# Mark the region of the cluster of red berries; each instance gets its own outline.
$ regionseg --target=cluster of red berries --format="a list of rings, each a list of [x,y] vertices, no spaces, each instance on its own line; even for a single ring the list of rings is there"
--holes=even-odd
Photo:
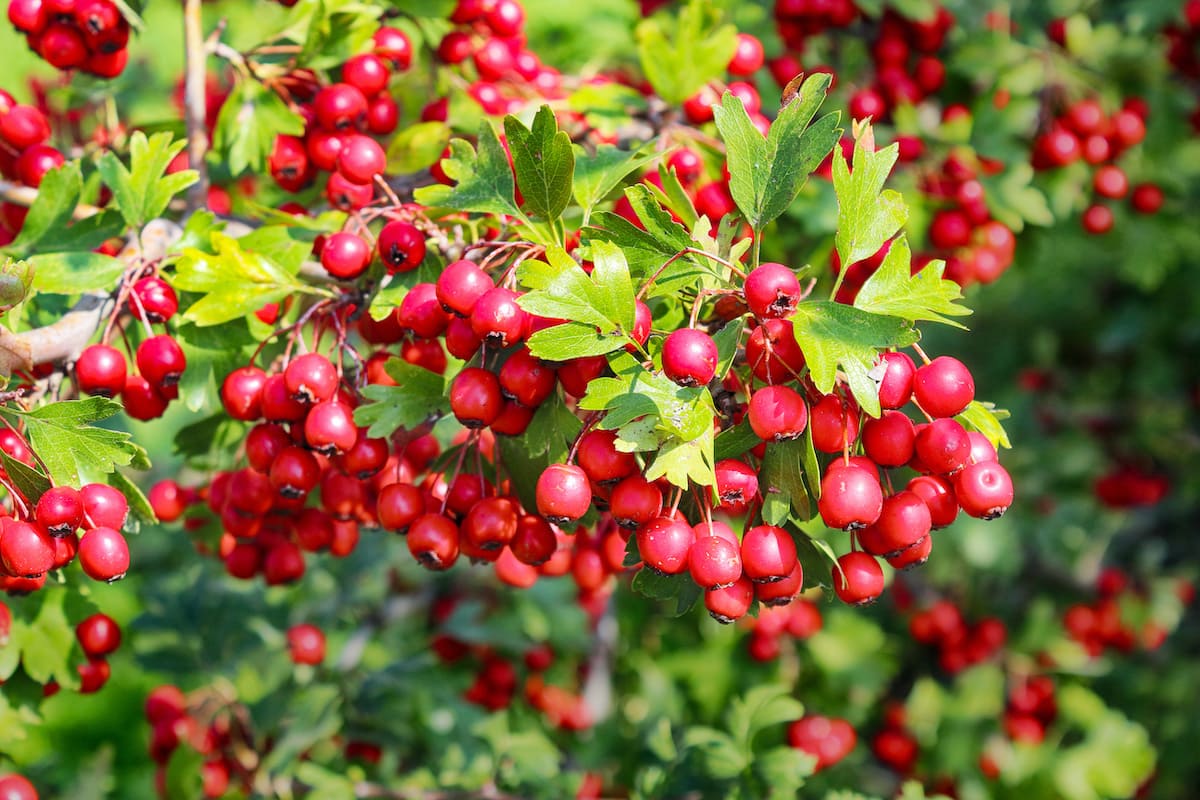
[[[78,69],[102,78],[114,78],[123,71],[128,60],[129,25],[116,4],[109,0],[9,0],[8,19],[17,30],[25,34],[29,48],[53,66],[61,70]]]
[[[39,186],[46,173],[64,163],[66,158],[60,151],[47,143],[51,135],[51,127],[45,114],[36,107],[17,103],[9,92],[0,89],[0,175],[9,180],[34,188]],[[28,208],[5,201],[0,207],[0,246],[11,242],[23,227]]]
[[[787,739],[790,746],[809,754],[816,759],[813,773],[818,773],[838,763],[851,753],[857,744],[857,734],[853,726],[845,719],[810,714],[790,723],[787,730]]]
[[[1200,77],[1200,0],[1187,0],[1183,5],[1183,21],[1170,23],[1163,32],[1167,40],[1167,58],[1172,67],[1187,78],[1193,81]],[[1200,133],[1200,101],[1191,114],[1191,124],[1196,131]]]
[[[154,334],[152,326],[158,324],[166,325],[179,309],[177,295],[168,283],[155,274],[124,282],[120,295],[124,301],[113,312],[118,313],[123,306],[133,318],[143,323],[146,335],[137,346],[133,357],[138,371],[130,373],[126,356],[120,349],[104,343],[90,345],[82,351],[74,366],[76,384],[81,393],[112,398],[120,398],[127,413],[137,420],[151,420],[162,416],[170,401],[178,397],[178,385],[187,364],[185,354],[180,344],[168,333]]]
[[[1046,730],[1056,719],[1058,710],[1055,695],[1055,685],[1053,679],[1046,675],[1036,675],[1023,679],[1017,679],[1009,689],[1003,720],[1003,728],[1008,738],[1014,742],[1037,744],[1044,740]]]
[[[333,207],[349,210],[365,207],[374,197],[376,179],[385,171],[387,159],[382,146],[372,137],[391,134],[399,123],[400,108],[387,91],[392,72],[408,70],[414,53],[408,36],[398,28],[382,27],[375,32],[373,52],[355,55],[341,65],[339,82],[322,86],[312,72],[295,72],[285,81],[289,94],[305,120],[306,131],[303,137],[278,135],[267,165],[278,186],[290,192],[298,192],[310,185],[322,171],[329,174],[324,194]]]
[[[129,505],[121,492],[105,484],[87,484],[80,489],[64,486],[51,487],[31,506],[18,509],[16,517],[6,514],[0,517],[0,589],[12,593],[27,593],[42,588],[50,571],[64,568],[77,558],[84,573],[94,580],[112,582],[124,577],[131,563],[127,543],[120,531],[126,520]],[[32,464],[32,452],[22,440],[22,449],[9,443],[5,450],[18,450],[13,457]],[[10,491],[15,501],[20,495]],[[14,432],[9,431],[10,437],[19,438]],[[77,532],[81,527],[84,531],[81,537]]]
[[[885,11],[879,24],[879,33],[870,48],[876,71],[875,85],[858,89],[849,99],[849,114],[856,119],[870,118],[882,121],[899,105],[915,104],[938,91],[945,81],[945,65],[936,54],[955,22],[954,16],[945,7],[938,7],[937,12],[930,20],[924,22],[906,18],[891,9]]]
[[[872,737],[871,748],[877,759],[892,770],[904,776],[912,774],[920,753],[919,742],[906,726],[906,713],[903,705],[891,701],[887,706],[884,714],[883,727]]]
[[[106,658],[119,648],[122,638],[121,629],[114,619],[102,613],[96,613],[85,619],[76,626],[76,637],[87,659],[78,669],[80,680],[79,693],[86,694],[97,692],[106,684],[111,674],[111,669]],[[51,681],[43,687],[43,694],[48,697],[57,693],[61,686],[55,681]]]
[[[243,731],[239,731],[231,715],[218,711],[207,724],[190,713],[187,698],[180,689],[172,685],[163,685],[152,690],[147,697],[144,707],[145,718],[151,727],[150,755],[156,764],[156,786],[159,796],[165,798],[170,796],[167,785],[167,765],[176,749],[182,746],[190,748],[205,758],[201,767],[202,791],[204,798],[220,798],[230,789],[233,777],[240,774],[243,780],[242,791],[250,792],[249,784],[252,774],[245,774],[232,751],[234,745],[244,746],[251,744]]]
[[[750,633],[746,641],[749,655],[757,661],[772,661],[779,657],[783,640],[786,636],[796,640],[805,640],[820,630],[823,625],[822,613],[816,603],[803,598],[798,598],[785,605],[768,605],[760,609],[757,617],[745,617]]]
[[[1146,131],[1147,105],[1135,97],[1113,114],[1107,115],[1099,102],[1093,99],[1081,100],[1069,106],[1061,116],[1050,123],[1048,129],[1036,139],[1033,146],[1032,163],[1036,169],[1046,170],[1060,168],[1081,160],[1094,167],[1092,186],[1095,197],[1117,201],[1129,195],[1131,207],[1139,214],[1156,214],[1164,202],[1163,191],[1154,183],[1143,183],[1131,189],[1126,173],[1114,162],[1127,150],[1143,141]],[[1082,215],[1082,226],[1091,234],[1106,234],[1114,225],[1114,216],[1110,207],[1095,201]]]
[[[448,19],[454,27],[443,36],[436,49],[436,56],[441,63],[459,68],[468,82],[467,93],[489,116],[518,112],[528,104],[530,91],[546,100],[564,97],[561,76],[557,70],[542,64],[538,56],[527,48],[524,8],[518,0],[459,0]],[[448,98],[433,99],[422,111],[422,121],[445,121],[448,110]]]
[[[1115,467],[1097,479],[1093,488],[1097,497],[1105,506],[1115,509],[1125,509],[1157,505],[1166,497],[1171,487],[1170,479],[1166,475],[1129,464],[1124,464]]]
[[[988,617],[971,624],[967,622],[958,606],[947,600],[938,600],[928,607],[915,613],[909,621],[909,631],[916,642],[938,648],[938,664],[948,674],[955,674],[969,667],[987,660],[1000,651],[1007,640],[1007,629],[1002,621],[993,617]]]
[[[1063,617],[1063,625],[1070,638],[1079,643],[1091,657],[1098,657],[1111,648],[1127,654],[1139,647],[1148,651],[1159,649],[1167,637],[1169,629],[1151,616],[1149,599],[1145,591],[1135,586],[1127,574],[1115,567],[1102,570],[1096,581],[1097,597],[1090,603],[1078,603],[1068,608]],[[1190,600],[1190,587],[1181,583],[1178,593],[1186,605]],[[1131,617],[1145,617],[1136,622]]]

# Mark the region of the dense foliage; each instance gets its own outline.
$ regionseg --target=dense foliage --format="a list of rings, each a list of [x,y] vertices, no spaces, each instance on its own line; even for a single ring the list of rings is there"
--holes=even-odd
[[[1200,2],[1010,4],[822,0],[550,3],[545,0],[304,0],[276,3],[10,0],[2,41],[13,60],[0,93],[0,366],[10,378],[0,399],[0,679],[0,798],[365,797],[1187,797],[1196,784],[1192,599],[1200,370],[1200,294],[1187,272],[1200,250],[1191,220],[1200,172]]]

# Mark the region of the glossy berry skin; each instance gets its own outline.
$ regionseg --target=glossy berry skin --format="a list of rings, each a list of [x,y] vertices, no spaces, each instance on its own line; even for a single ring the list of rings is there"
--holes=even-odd
[[[285,369],[283,375],[288,392],[291,397],[304,403],[314,403],[330,399],[336,392],[339,380],[338,373],[330,360],[320,353],[305,353],[292,359]]]
[[[901,491],[884,499],[881,513],[873,528],[876,532],[881,552],[875,554],[885,556],[897,554],[925,538],[930,532],[932,523],[929,508],[917,494],[907,491]]]
[[[857,741],[857,736],[852,726],[845,720],[815,715],[808,715],[788,726],[787,737],[790,746],[808,753],[817,759],[815,770],[818,772],[839,762],[853,750]]]
[[[145,421],[161,417],[166,410],[169,401],[160,389],[150,383],[139,373],[128,376],[122,395],[123,404],[126,414],[134,419]]]
[[[797,563],[797,553],[793,539],[784,529],[771,525],[758,525],[746,531],[741,544],[742,563],[746,576],[756,583],[769,583],[782,580],[791,574]]]
[[[719,536],[698,536],[690,547],[688,557],[688,566],[693,582],[707,590],[717,589],[732,585],[742,574],[742,563],[739,548],[733,543]]]
[[[939,356],[916,370],[913,382],[913,391],[916,401],[924,411],[934,417],[951,417],[961,412],[975,399],[975,385],[971,373],[961,361],[948,356]]]
[[[932,529],[944,528],[954,522],[960,509],[952,484],[945,478],[933,475],[919,475],[910,480],[906,489],[918,495],[924,501],[930,512]]]
[[[780,441],[794,439],[802,435],[808,423],[808,408],[801,395],[790,387],[781,385],[761,387],[752,395],[748,406],[747,417],[755,434],[765,441]]]
[[[289,651],[293,663],[300,665],[319,665],[324,661],[326,649],[326,640],[323,632],[315,625],[305,623],[295,625],[288,629],[287,636]]]
[[[855,529],[874,524],[882,511],[883,497],[878,477],[870,471],[854,466],[845,466],[840,461],[833,464],[821,482],[821,496],[818,502],[818,509],[825,524],[832,528],[843,529]]]
[[[319,91],[314,101],[313,106],[317,120],[323,128],[333,131],[347,130],[357,125],[359,121],[365,117],[368,105],[366,97],[358,88],[345,83],[329,85]]]
[[[75,363],[75,375],[77,386],[82,393],[106,397],[115,397],[123,390],[127,375],[127,364],[124,354],[115,348],[101,344],[94,344],[84,349]]]
[[[83,510],[83,500],[78,490],[68,486],[57,486],[46,490],[36,504],[35,515],[38,525],[53,536],[64,536],[76,530],[82,524]]]
[[[315,457],[303,447],[289,446],[277,455],[271,464],[268,475],[270,484],[282,497],[294,499],[303,497],[316,486],[320,478],[320,467]]]
[[[744,286],[744,292],[747,304],[758,319],[785,317],[795,310],[801,291],[800,284],[792,270],[783,264],[768,262],[758,266],[747,275]]]
[[[351,183],[359,185],[369,185],[386,169],[386,156],[381,146],[373,138],[363,135],[355,135],[347,138],[337,156],[336,165],[337,171]]]
[[[1161,208],[1165,199],[1163,190],[1157,185],[1150,183],[1143,183],[1134,188],[1131,197],[1131,205],[1138,214],[1151,215],[1157,213]]]
[[[862,428],[861,437],[865,454],[878,465],[888,467],[897,467],[902,466],[910,461],[914,453],[915,431],[912,421],[900,411],[887,410],[877,419],[868,419]]]
[[[367,97],[372,97],[386,88],[390,74],[390,70],[383,58],[373,53],[367,53],[354,56],[347,60],[342,67],[342,77],[343,81],[357,88]]]
[[[705,591],[705,605],[713,619],[723,624],[728,624],[745,616],[749,611],[754,599],[754,585],[749,579],[742,577],[729,586]]]
[[[723,459],[714,466],[719,503],[715,508],[732,515],[744,514],[758,495],[758,474],[750,465],[735,459]]]
[[[502,367],[499,374],[499,381],[504,395],[528,408],[536,408],[553,393],[557,383],[555,370],[540,359],[532,355],[527,348],[522,347],[512,354]]]
[[[694,531],[685,521],[664,516],[659,516],[638,530],[636,535],[639,553],[647,567],[659,573],[668,575],[680,573],[687,569],[690,549],[695,539]]]
[[[1128,179],[1123,170],[1115,165],[1110,164],[1099,167],[1093,177],[1093,189],[1097,195],[1111,199],[1120,199],[1126,196],[1129,190],[1129,184]]]
[[[451,263],[443,270],[436,283],[436,295],[444,310],[460,317],[469,317],[477,301],[487,292],[495,287],[493,279],[474,262],[463,259]]]
[[[591,505],[592,495],[587,475],[580,466],[565,464],[552,464],[544,470],[536,484],[536,500],[539,513],[549,521],[559,525],[565,525],[581,518],[586,514]]]
[[[379,493],[376,506],[376,511],[380,525],[387,530],[402,534],[407,533],[409,526],[426,512],[424,495],[421,490],[411,484],[403,483],[395,483],[385,486]]]
[[[518,510],[516,505],[509,497],[489,497],[481,500],[473,505],[464,518],[460,527],[461,544],[483,551],[498,551],[506,546],[515,536],[518,525]]]
[[[719,357],[716,344],[708,334],[694,329],[687,328],[674,331],[668,335],[663,345],[662,356],[663,369],[668,378],[682,386],[698,386],[707,385],[715,375]]]
[[[947,475],[954,473],[967,464],[971,450],[971,441],[966,431],[955,419],[941,418],[923,426],[917,434],[915,441],[915,452],[917,457],[927,470],[936,474]]]
[[[130,557],[128,547],[124,537],[116,530],[106,527],[97,527],[86,532],[80,541],[78,556],[79,562],[85,573],[96,581],[113,582],[124,577],[130,565]]]
[[[663,502],[661,490],[638,473],[621,480],[615,484],[609,499],[609,511],[619,526],[628,530],[633,530],[645,524],[661,514]]]
[[[365,272],[371,260],[371,252],[369,246],[360,236],[342,231],[331,234],[327,237],[321,252],[321,264],[332,277],[341,280],[354,280]]]
[[[148,276],[140,279],[135,283],[132,290],[133,298],[130,303],[130,311],[136,319],[144,319],[152,323],[162,323],[173,317],[178,310],[178,298],[172,287],[162,279],[155,276]]]
[[[3,527],[3,531],[0,535],[0,561],[7,573],[14,576],[32,578],[43,574],[53,567],[55,551],[53,539],[37,527],[29,523],[17,521],[7,521]]]
[[[136,360],[139,372],[151,385],[157,388],[177,385],[186,366],[186,358],[180,345],[169,335],[157,335],[144,340],[137,349]]]
[[[39,796],[33,784],[21,775],[15,774],[8,774],[0,778],[0,800],[38,800]]]
[[[409,272],[417,268],[425,257],[426,251],[426,240],[420,230],[410,223],[394,220],[389,222],[381,229],[377,242],[377,250],[381,259],[389,273]]]
[[[222,384],[221,394],[223,407],[231,418],[242,421],[256,421],[261,415],[261,404],[263,388],[267,381],[267,374],[262,370],[252,365],[236,369],[227,375]]]
[[[852,445],[859,435],[859,414],[851,408],[837,394],[828,394],[812,406],[810,424],[814,448],[820,452],[839,453]]]
[[[459,556],[459,534],[457,525],[449,519],[439,514],[425,514],[410,525],[407,543],[410,551],[420,564],[430,570],[444,570],[452,566]]]
[[[86,655],[93,658],[106,656],[117,650],[121,642],[121,630],[118,624],[110,617],[102,613],[96,613],[86,618],[76,626],[76,636]]]
[[[884,587],[884,574],[877,560],[869,554],[860,551],[847,553],[838,558],[838,567],[833,574],[834,590],[840,600],[851,605],[863,605],[872,602],[881,595]]]
[[[499,417],[503,407],[503,398],[499,382],[494,373],[482,368],[474,367],[462,370],[452,381],[449,397],[450,408],[460,423],[469,428],[481,428],[489,425]]]
[[[885,370],[880,384],[879,393],[880,406],[884,409],[897,409],[908,403],[911,398],[916,370],[915,364],[907,354],[899,352],[886,352],[881,357]]]
[[[578,464],[584,471],[590,480],[601,485],[611,485],[633,474],[638,468],[636,459],[632,453],[622,452],[616,449],[616,432],[595,429],[585,434],[579,441],[576,455]]]
[[[1113,212],[1109,207],[1099,204],[1093,204],[1086,209],[1081,218],[1081,224],[1088,233],[1094,235],[1099,235],[1107,233],[1112,229],[1115,223],[1115,218]]]
[[[985,461],[967,466],[954,476],[955,495],[963,511],[971,516],[984,519],[995,519],[1002,515],[1013,502],[1014,491],[1012,480],[1005,468],[995,461]]]
[[[332,456],[344,453],[351,449],[358,440],[358,431],[353,419],[352,410],[347,404],[333,400],[314,404],[305,419],[304,431],[305,439],[309,447],[323,455]]]
[[[765,59],[763,45],[755,36],[739,32],[734,54],[729,63],[727,69],[730,74],[743,77],[752,75],[762,67]]]
[[[84,510],[83,527],[107,527],[119,530],[124,526],[128,512],[128,502],[122,493],[114,488],[105,484],[92,483],[81,486],[80,493]]]
[[[539,566],[546,563],[558,550],[558,538],[546,520],[536,515],[526,514],[519,518],[516,533],[509,545],[509,549],[520,562],[533,566]]]
[[[525,338],[529,315],[517,304],[518,293],[505,288],[497,287],[487,291],[477,300],[472,309],[470,319],[472,330],[489,348],[504,348],[520,342]]]

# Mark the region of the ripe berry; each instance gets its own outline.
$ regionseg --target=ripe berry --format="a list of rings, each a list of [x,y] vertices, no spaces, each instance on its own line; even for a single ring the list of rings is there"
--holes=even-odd
[[[835,394],[823,396],[811,409],[811,432],[814,446],[819,452],[838,453],[851,446],[857,439],[859,434],[859,415],[842,398]]]
[[[304,497],[319,481],[321,470],[316,458],[302,447],[289,446],[276,456],[270,467],[268,477],[271,485],[282,497],[294,499]]]
[[[307,412],[307,405],[293,398],[284,375],[276,373],[267,377],[262,386],[260,402],[261,410],[261,416],[269,422],[279,423],[286,422],[293,422],[302,420]]]
[[[106,656],[117,650],[121,642],[121,630],[118,624],[110,617],[102,613],[96,613],[81,621],[76,627],[76,636],[86,655],[93,658]]]
[[[177,385],[186,366],[186,358],[180,345],[169,335],[157,335],[144,340],[137,349],[136,361],[140,374],[155,388],[167,387]]]
[[[410,526],[407,543],[411,553],[423,567],[433,570],[447,570],[457,560],[459,552],[459,531],[454,522],[442,515],[430,513],[419,518]]]
[[[756,583],[768,583],[782,580],[788,576],[796,566],[797,556],[795,544],[791,536],[784,529],[771,525],[758,525],[746,531],[741,544],[741,554],[743,566],[746,576]]]
[[[85,348],[75,363],[75,373],[77,386],[82,393],[107,397],[115,397],[124,389],[127,373],[127,364],[124,354],[115,348],[100,343]]]
[[[950,525],[956,518],[960,508],[952,486],[948,480],[940,476],[930,475],[919,475],[910,480],[906,489],[918,495],[924,501],[930,512],[932,529],[936,530]]]
[[[372,97],[380,93],[386,88],[390,75],[390,71],[385,61],[378,55],[371,53],[366,53],[351,57],[342,65],[342,80],[347,83],[357,88],[367,97]]]
[[[376,505],[376,513],[380,524],[384,529],[398,533],[405,534],[412,523],[426,512],[424,495],[417,487],[407,483],[393,483],[384,487],[379,493]]]
[[[1108,232],[1113,228],[1115,221],[1114,214],[1109,207],[1099,204],[1093,204],[1086,209],[1081,218],[1081,224],[1088,233],[1094,235],[1101,235]]]
[[[339,380],[338,372],[328,358],[318,353],[305,353],[291,360],[285,369],[283,375],[288,392],[292,397],[304,403],[310,404],[330,399],[336,392]]]
[[[792,270],[783,264],[768,262],[760,265],[747,275],[744,286],[744,292],[747,304],[758,319],[770,318],[782,318],[794,311],[799,300],[801,290],[799,282]]]
[[[481,428],[491,424],[499,415],[504,404],[499,382],[494,373],[482,368],[472,367],[463,370],[455,377],[451,385],[449,397],[450,408],[460,423],[469,428]]]
[[[656,518],[638,530],[636,535],[638,550],[646,566],[661,574],[677,574],[687,569],[689,552],[696,535],[691,528],[684,520],[663,516]]]
[[[764,319],[760,325],[751,332],[746,344],[746,358],[752,369],[756,378],[770,384],[785,382],[797,377],[805,365],[805,358],[795,338],[793,326],[790,321],[781,319]]]
[[[845,554],[838,558],[837,567],[833,573],[834,591],[843,602],[853,605],[862,605],[872,602],[882,594],[884,583],[883,571],[876,559],[867,553],[858,551]]]
[[[535,408],[548,398],[557,385],[555,370],[540,359],[532,355],[527,348],[522,347],[510,356],[500,370],[499,381],[504,395],[529,408]]]
[[[716,344],[709,335],[701,331],[689,328],[675,330],[668,335],[663,345],[662,358],[663,369],[668,378],[682,386],[699,386],[706,385],[714,378],[719,358]]]
[[[1161,208],[1164,202],[1164,194],[1162,189],[1153,183],[1143,183],[1134,188],[1131,197],[1131,204],[1136,213],[1149,215],[1157,213]]]
[[[320,90],[314,99],[313,106],[317,120],[323,128],[332,131],[349,129],[356,126],[365,116],[367,109],[367,99],[359,89],[346,83],[338,83],[326,87]]]
[[[1122,169],[1115,165],[1109,164],[1099,168],[1093,176],[1093,188],[1097,195],[1112,199],[1120,199],[1128,193],[1129,187],[1128,179]]]
[[[622,452],[616,449],[616,431],[594,429],[585,434],[580,440],[576,452],[577,462],[591,481],[601,485],[612,485],[635,472],[639,468],[635,456],[631,453]]]
[[[1002,515],[1012,503],[1014,493],[1012,481],[1008,473],[998,462],[989,461],[968,465],[954,477],[955,495],[962,509],[971,516],[986,519],[993,519]]]
[[[45,175],[50,171],[65,163],[65,156],[55,148],[39,144],[25,149],[17,159],[15,166],[16,173],[22,183],[34,187],[39,187]]]
[[[46,490],[39,499],[36,506],[35,515],[38,524],[47,532],[53,536],[64,536],[76,530],[82,524],[83,510],[83,502],[79,491],[70,486],[57,486]]]
[[[11,24],[19,31],[23,33],[38,33],[47,25],[48,15],[46,7],[41,0],[10,0],[8,7],[8,18]]]
[[[886,352],[881,355],[881,361],[884,365],[884,373],[879,386],[879,399],[882,409],[898,409],[907,403],[911,398],[916,368],[911,358],[906,354],[899,352]]]
[[[759,488],[757,472],[747,464],[735,459],[725,459],[718,462],[714,468],[719,503],[715,508],[732,515],[739,515],[745,513],[751,503],[758,495]]]
[[[861,528],[875,523],[882,510],[883,496],[878,477],[871,471],[852,465],[847,466],[840,459],[832,464],[821,482],[821,495],[818,501],[818,509],[825,524],[832,528],[843,529]]]
[[[708,590],[731,586],[742,575],[742,561],[738,546],[720,536],[698,536],[690,547],[688,555],[688,565],[692,579],[698,585]]]
[[[163,479],[151,486],[147,496],[155,516],[160,522],[168,523],[176,521],[182,516],[188,505],[190,493],[173,480],[169,479]]]
[[[178,309],[177,295],[169,284],[156,276],[148,276],[140,279],[134,284],[132,291],[133,299],[130,304],[130,311],[136,319],[144,319],[152,323],[162,323],[174,316]]]
[[[520,342],[525,338],[529,315],[517,303],[517,292],[497,286],[489,290],[479,297],[472,309],[470,317],[472,330],[488,346],[494,348],[504,348]]]
[[[264,386],[268,380],[264,371],[254,366],[246,366],[234,370],[226,376],[222,384],[221,395],[224,409],[231,418],[242,421],[252,421],[261,417],[261,403]]]
[[[887,410],[877,419],[869,419],[862,428],[862,441],[865,454],[878,465],[888,467],[898,467],[910,462],[914,452],[915,432],[912,421],[900,411]]]
[[[366,135],[354,135],[347,138],[338,154],[336,165],[337,171],[350,182],[359,185],[369,185],[374,181],[375,177],[383,173],[387,164],[386,155],[378,142]]]
[[[737,37],[737,43],[734,54],[726,69],[733,75],[742,76],[749,76],[756,72],[764,64],[764,51],[762,43],[755,37],[749,34],[739,33]]]
[[[931,529],[931,517],[929,509],[920,496],[910,491],[901,491],[884,499],[880,515],[873,527],[876,534],[876,540],[880,546],[877,555],[890,555],[898,553],[917,543],[928,535]]]
[[[547,562],[555,553],[558,548],[558,539],[550,525],[541,517],[529,514],[519,517],[517,531],[509,545],[509,549],[518,560],[528,565],[539,566]]]
[[[17,774],[8,774],[0,777],[0,800],[38,800],[38,794],[32,783],[22,776]]]
[[[36,107],[20,104],[12,107],[7,113],[0,117],[0,137],[19,151],[29,147],[43,142],[50,137],[50,128],[45,116]]]
[[[460,317],[469,317],[476,303],[485,293],[494,288],[494,283],[490,276],[470,260],[458,260],[446,266],[437,279],[436,290],[437,298],[443,309]]]
[[[326,238],[321,253],[321,265],[335,278],[341,280],[352,280],[363,274],[369,265],[371,258],[370,248],[360,236],[345,231],[333,233]]]
[[[460,531],[462,542],[484,551],[497,551],[506,546],[516,534],[518,523],[518,512],[516,504],[507,497],[489,497],[481,500],[472,507],[463,520]]]
[[[377,242],[377,250],[382,261],[390,273],[407,272],[417,268],[425,257],[426,251],[426,240],[420,230],[410,223],[394,220],[387,223],[380,232]]]
[[[941,418],[921,427],[915,439],[915,452],[917,457],[927,470],[936,474],[945,475],[954,473],[967,464],[971,450],[971,441],[962,425],[952,418]]]
[[[896,570],[908,570],[916,567],[926,562],[931,554],[933,540],[932,536],[927,535],[916,543],[897,554],[887,557],[888,564]]]
[[[290,655],[293,662],[298,665],[319,665],[324,661],[326,648],[325,634],[317,626],[310,624],[297,624],[288,629],[287,636]]]
[[[661,514],[663,501],[661,490],[638,473],[620,480],[614,487],[609,500],[609,510],[614,520],[620,527],[630,530],[640,527]]]
[[[406,33],[399,29],[392,27],[379,27],[373,37],[375,53],[391,62],[392,66],[399,71],[407,70],[411,64],[412,54],[412,45]]]
[[[727,624],[743,617],[748,613],[754,599],[754,585],[748,578],[742,577],[729,586],[705,591],[705,604],[711,616],[717,621],[723,624]]]
[[[84,510],[83,522],[85,527],[106,527],[119,530],[124,526],[128,512],[128,502],[122,493],[113,487],[103,484],[92,483],[81,486],[80,493]]]
[[[586,514],[591,504],[592,495],[587,475],[580,466],[565,464],[552,464],[542,472],[537,482],[536,489],[536,497],[538,512],[549,521],[559,525],[565,525],[581,518]]]
[[[410,330],[419,337],[425,339],[435,339],[446,330],[451,318],[442,309],[437,300],[435,286],[429,283],[418,283],[407,293],[395,313],[397,321],[402,328]]]
[[[776,385],[763,387],[754,392],[750,399],[747,414],[751,427],[760,438],[767,441],[779,441],[798,438],[803,432],[808,422],[808,409],[803,399],[799,393],[787,386]]]
[[[935,417],[951,417],[961,412],[974,400],[975,392],[974,380],[969,370],[959,360],[946,356],[939,356],[916,370],[913,382],[913,391],[917,402],[924,411]]]
[[[33,578],[43,574],[53,567],[55,551],[54,543],[51,537],[37,527],[25,522],[8,520],[3,523],[3,529],[0,533],[0,562],[10,576]]]
[[[305,419],[304,430],[305,439],[309,447],[323,455],[332,456],[346,452],[353,447],[358,437],[358,430],[354,423],[352,409],[345,403],[335,400],[317,403],[310,410]]]
[[[80,542],[78,554],[79,562],[85,573],[94,580],[112,582],[123,578],[128,570],[130,562],[129,550],[125,539],[117,530],[107,527],[96,527],[86,532]]]

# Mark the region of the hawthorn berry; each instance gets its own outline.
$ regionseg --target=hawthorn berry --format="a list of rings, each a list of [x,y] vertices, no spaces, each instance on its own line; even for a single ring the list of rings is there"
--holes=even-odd
[[[92,579],[111,583],[124,577],[130,565],[130,556],[126,540],[117,530],[107,527],[96,527],[86,531],[80,541],[78,553],[79,562],[85,573]]]
[[[567,464],[552,464],[542,472],[537,482],[535,491],[538,512],[549,521],[559,525],[565,525],[583,517],[591,506],[592,496],[587,474],[579,466]]]
[[[719,356],[716,344],[709,335],[701,331],[689,328],[682,328],[674,331],[667,336],[663,345],[662,356],[663,372],[674,382],[682,386],[705,386],[714,378],[718,362]]]
[[[837,566],[833,572],[834,591],[843,602],[853,605],[862,605],[872,602],[882,594],[884,583],[883,571],[878,562],[872,555],[859,551],[854,551],[843,555],[837,559]]]

